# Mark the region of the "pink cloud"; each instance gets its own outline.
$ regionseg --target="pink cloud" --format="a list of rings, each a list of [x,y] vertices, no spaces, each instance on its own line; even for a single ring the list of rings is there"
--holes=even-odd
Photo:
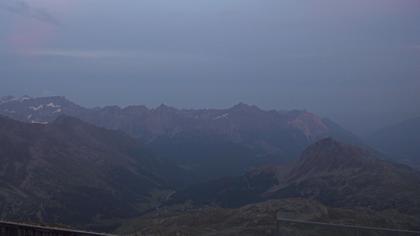
[[[68,10],[73,1],[65,0],[34,0],[30,1],[23,1],[25,8],[21,9],[27,11],[18,16],[14,17],[12,23],[12,30],[6,38],[11,50],[21,54],[27,55],[39,48],[44,47],[53,39],[55,32],[59,26],[51,20],[54,17]],[[50,17],[46,19],[47,15]]]
[[[12,31],[9,35],[7,39],[11,49],[19,53],[25,54],[36,48],[41,47],[51,39],[55,30],[55,26],[42,22],[37,21],[32,19],[26,19],[22,18],[16,22],[14,27]]]

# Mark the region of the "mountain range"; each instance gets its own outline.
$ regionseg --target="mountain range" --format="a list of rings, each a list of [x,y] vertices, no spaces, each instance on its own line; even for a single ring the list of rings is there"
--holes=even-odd
[[[420,220],[420,173],[416,170],[393,161],[412,160],[416,155],[416,120],[385,129],[372,137],[368,143],[377,148],[379,152],[365,144],[352,134],[333,122],[306,111],[266,111],[254,106],[241,103],[226,109],[177,109],[163,105],[151,109],[143,106],[84,108],[62,97],[7,97],[0,98],[0,141],[0,211],[2,219],[71,225],[86,228],[110,231],[118,227],[118,232],[160,233],[164,235],[216,235],[271,235],[276,227],[274,218],[278,214],[285,216],[325,222],[361,224],[419,230]],[[383,160],[385,152],[390,160]],[[404,138],[412,140],[404,144]]]

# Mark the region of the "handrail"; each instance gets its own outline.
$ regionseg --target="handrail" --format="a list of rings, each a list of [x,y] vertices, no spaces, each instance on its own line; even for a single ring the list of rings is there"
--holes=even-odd
[[[334,227],[351,229],[358,230],[362,230],[381,231],[385,232],[404,233],[411,234],[420,235],[420,231],[406,230],[399,229],[385,228],[377,227],[361,226],[351,225],[339,224],[320,222],[308,221],[302,220],[298,220],[283,218],[277,218],[277,221],[280,222],[293,223],[310,225],[323,226]]]
[[[21,223],[6,221],[0,221],[0,227],[3,225],[15,227],[28,228],[30,228],[36,230],[47,230],[61,232],[74,233],[86,235],[97,236],[114,236],[116,235],[102,233],[98,233],[80,230],[69,229],[54,227],[42,226],[29,224],[27,223]]]

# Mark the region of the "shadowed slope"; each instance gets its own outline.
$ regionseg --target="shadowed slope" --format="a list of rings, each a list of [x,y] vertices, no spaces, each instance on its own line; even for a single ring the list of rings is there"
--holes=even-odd
[[[155,204],[151,193],[171,189],[178,180],[182,180],[183,172],[173,166],[154,158],[151,154],[145,151],[137,141],[122,133],[103,129],[80,121],[74,118],[62,116],[49,125],[33,124],[27,124],[0,117],[0,196],[1,202],[0,207],[3,219],[32,220],[50,223],[59,223],[83,225],[110,218],[116,219],[135,216],[141,212],[147,210]]]

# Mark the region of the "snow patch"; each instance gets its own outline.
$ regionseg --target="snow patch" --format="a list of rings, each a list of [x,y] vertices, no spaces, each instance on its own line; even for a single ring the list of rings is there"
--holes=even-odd
[[[49,122],[36,121],[32,120],[31,123],[34,124],[38,124],[47,125],[48,123]]]
[[[214,120],[220,120],[218,119],[228,118],[229,114],[230,113],[226,113],[224,114],[223,114],[214,118]]]
[[[30,120],[32,118],[32,114],[31,114],[27,116],[27,120]]]
[[[32,99],[32,98],[28,96],[24,96],[20,98],[19,99],[20,102],[24,102],[24,101]]]
[[[29,108],[32,109],[33,111],[37,111],[44,108],[44,105],[40,105],[36,107],[32,106]]]
[[[50,102],[50,103],[46,105],[46,107],[57,108],[61,108],[61,105],[57,105],[52,102]]]
[[[60,108],[56,110],[52,113],[58,113],[62,112],[62,109]]]

